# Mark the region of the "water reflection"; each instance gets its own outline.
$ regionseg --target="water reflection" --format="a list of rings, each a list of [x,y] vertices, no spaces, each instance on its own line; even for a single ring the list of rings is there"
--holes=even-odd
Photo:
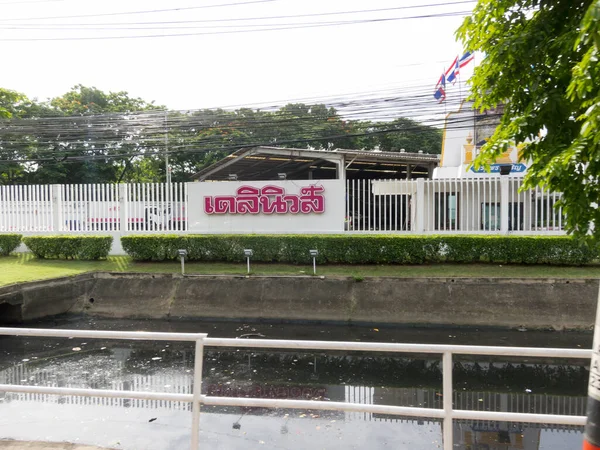
[[[442,408],[441,379],[438,360],[352,354],[263,353],[232,350],[206,353],[203,393],[213,396],[323,400],[372,404]],[[4,437],[37,439],[81,441],[121,448],[185,448],[189,436],[190,404],[152,400],[95,398],[33,394],[0,393],[0,430]],[[365,413],[230,407],[205,407],[202,420],[203,438],[211,444],[210,448],[248,448],[256,444],[263,448],[306,448],[306,439],[321,448],[441,448],[441,424],[436,421]],[[5,356],[0,383],[83,388],[191,393],[193,388],[193,350],[190,344],[171,344],[96,342],[79,342],[60,340],[40,340],[28,349],[38,348],[19,362],[8,365],[10,344],[16,337],[1,341]],[[488,411],[528,412],[573,415],[585,415],[585,369],[577,366],[550,366],[464,361],[455,365],[456,390],[453,399],[455,408]],[[477,421],[456,421],[454,438],[457,450],[542,450],[576,448],[582,444],[580,428]],[[545,387],[539,392],[519,385],[521,379],[535,373],[536,377],[527,386]],[[481,380],[504,380],[504,386],[485,386]],[[554,442],[562,442],[563,447],[554,447]]]
[[[440,360],[434,356],[418,355],[414,358],[386,354],[278,352],[274,353],[210,349],[205,355],[203,393],[210,395],[323,400],[432,408],[442,408]],[[0,383],[6,383],[83,388],[191,393],[193,386],[193,349],[192,344],[107,341],[2,337],[0,341]],[[188,448],[191,419],[190,405],[174,402],[0,393],[0,436],[7,438],[80,442],[122,449],[163,450]],[[229,407],[203,407],[201,422],[201,441],[207,449],[285,449],[326,448],[384,449],[391,448],[423,450],[441,448],[441,424],[437,421],[364,413]],[[454,407],[479,410],[584,415],[587,377],[585,363],[567,365],[560,361],[501,361],[457,358],[454,368]],[[249,328],[270,338],[452,343],[461,344],[590,347],[592,334],[526,333],[418,329],[379,329],[378,333],[367,327],[300,326],[257,324]],[[581,448],[582,437],[580,428],[477,421],[455,422],[455,450],[560,450]],[[236,337],[249,331],[238,323],[95,321],[57,324],[64,328],[207,332],[212,336]]]

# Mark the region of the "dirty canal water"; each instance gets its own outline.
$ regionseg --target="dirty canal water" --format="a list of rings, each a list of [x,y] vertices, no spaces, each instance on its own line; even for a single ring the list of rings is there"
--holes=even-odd
[[[345,402],[442,408],[441,362],[439,357],[331,352],[275,352],[208,348],[205,355],[203,393],[214,396],[245,396],[263,398],[318,399]],[[87,388],[192,393],[194,348],[192,343],[0,337],[0,383]],[[173,402],[0,393],[0,434],[1,438],[84,443],[119,449],[161,450],[190,448],[191,405]],[[229,407],[202,407],[200,439],[202,449],[399,449],[428,450],[442,447],[441,422],[364,413]],[[590,348],[592,333],[410,328],[381,328],[253,323],[86,320],[67,319],[33,325],[45,328],[206,332],[211,337],[252,337],[383,342],[407,342]],[[585,415],[587,372],[586,361],[499,360],[454,357],[454,407],[462,409],[578,415]],[[566,450],[582,448],[582,428],[480,421],[456,421],[454,427],[455,450]]]

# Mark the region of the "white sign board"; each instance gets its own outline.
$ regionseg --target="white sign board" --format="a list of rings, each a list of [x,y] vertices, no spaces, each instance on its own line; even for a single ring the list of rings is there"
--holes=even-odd
[[[211,233],[322,233],[343,232],[345,212],[345,192],[343,180],[287,180],[283,181],[233,181],[188,183],[188,224],[190,232]]]

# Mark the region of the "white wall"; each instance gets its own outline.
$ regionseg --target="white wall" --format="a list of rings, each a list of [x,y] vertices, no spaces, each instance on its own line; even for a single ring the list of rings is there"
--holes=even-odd
[[[322,233],[344,232],[345,202],[345,188],[343,180],[308,180],[298,181],[286,180],[284,181],[258,181],[254,182],[242,181],[209,182],[193,183],[188,184],[188,219],[189,231],[193,233]],[[312,185],[323,187],[324,207],[324,213],[294,213],[290,212],[266,214],[262,212],[256,214],[244,213],[229,214],[206,213],[205,197],[235,197],[238,189],[245,186],[261,189],[267,186],[276,186],[284,189],[286,195],[301,195],[301,189]],[[276,196],[270,196],[271,201]]]

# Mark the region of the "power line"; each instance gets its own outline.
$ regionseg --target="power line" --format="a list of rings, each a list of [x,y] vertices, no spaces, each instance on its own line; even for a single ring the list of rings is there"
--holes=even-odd
[[[281,0],[251,0],[251,1],[222,4],[217,4],[198,6],[185,7],[140,11],[118,12],[80,15],[60,16],[26,18],[0,19],[0,22],[30,20],[46,20],[57,19],[74,18],[95,17],[114,16],[131,15],[155,13],[169,12],[189,10],[193,10],[237,6],[261,3],[269,3]]]
[[[476,0],[461,0],[461,1],[415,5],[387,8],[329,12],[292,15],[286,15],[262,17],[251,17],[216,19],[190,20],[178,21],[138,22],[111,22],[83,24],[62,23],[46,24],[22,24],[23,27],[46,26],[51,25],[57,27],[64,27],[84,25],[104,25],[108,26],[117,25],[153,25],[176,24],[201,23],[229,22],[244,21],[261,21],[277,19],[285,19],[328,16],[337,15],[364,14],[368,14],[376,12],[383,12],[412,9],[421,8],[425,8],[464,4],[471,4],[476,2]]]
[[[223,145],[223,142],[218,142],[219,145],[211,148],[205,146],[216,145],[217,141],[209,136],[208,139],[200,139],[181,145],[174,145],[170,147],[176,149],[169,151],[169,154],[183,154],[204,153],[212,151],[226,151],[246,147],[265,145],[286,145],[300,143],[322,142],[332,140],[346,139],[356,137],[364,137],[401,132],[423,132],[423,127],[419,125],[399,128],[391,124],[379,124],[379,126],[371,126],[367,132],[317,136],[304,132],[306,137],[274,141],[246,142],[235,145]],[[138,145],[138,150],[128,151],[124,153],[100,154],[68,156],[68,153],[75,152],[79,153],[84,152],[93,153],[123,149],[124,145],[120,144],[109,148],[96,148],[92,146],[83,149],[79,148],[74,149],[62,148],[60,152],[39,150],[32,152],[40,156],[45,153],[49,155],[58,155],[72,161],[127,158],[135,156],[159,156],[164,155],[162,141],[159,134],[158,141],[150,142],[150,147],[144,147],[145,142],[132,142],[126,143],[134,146]],[[462,118],[447,122],[447,129],[462,129],[471,127],[471,118]],[[54,161],[56,156],[46,158],[25,158],[2,160],[2,162],[33,162]]]
[[[0,41],[50,41],[93,40],[132,39],[153,38],[182,37],[212,35],[233,34],[299,29],[316,28],[373,23],[379,23],[406,20],[418,19],[439,18],[457,16],[465,17],[471,13],[467,11],[465,12],[459,12],[414,16],[389,18],[369,19],[333,22],[317,23],[269,28],[242,30],[219,31],[211,32],[187,33],[165,34],[135,35],[107,36],[80,37],[34,38],[0,38]]]
[[[7,5],[15,4],[19,4],[42,3],[61,2],[68,1],[66,0],[18,0],[20,1],[2,2],[1,1],[0,6]]]

